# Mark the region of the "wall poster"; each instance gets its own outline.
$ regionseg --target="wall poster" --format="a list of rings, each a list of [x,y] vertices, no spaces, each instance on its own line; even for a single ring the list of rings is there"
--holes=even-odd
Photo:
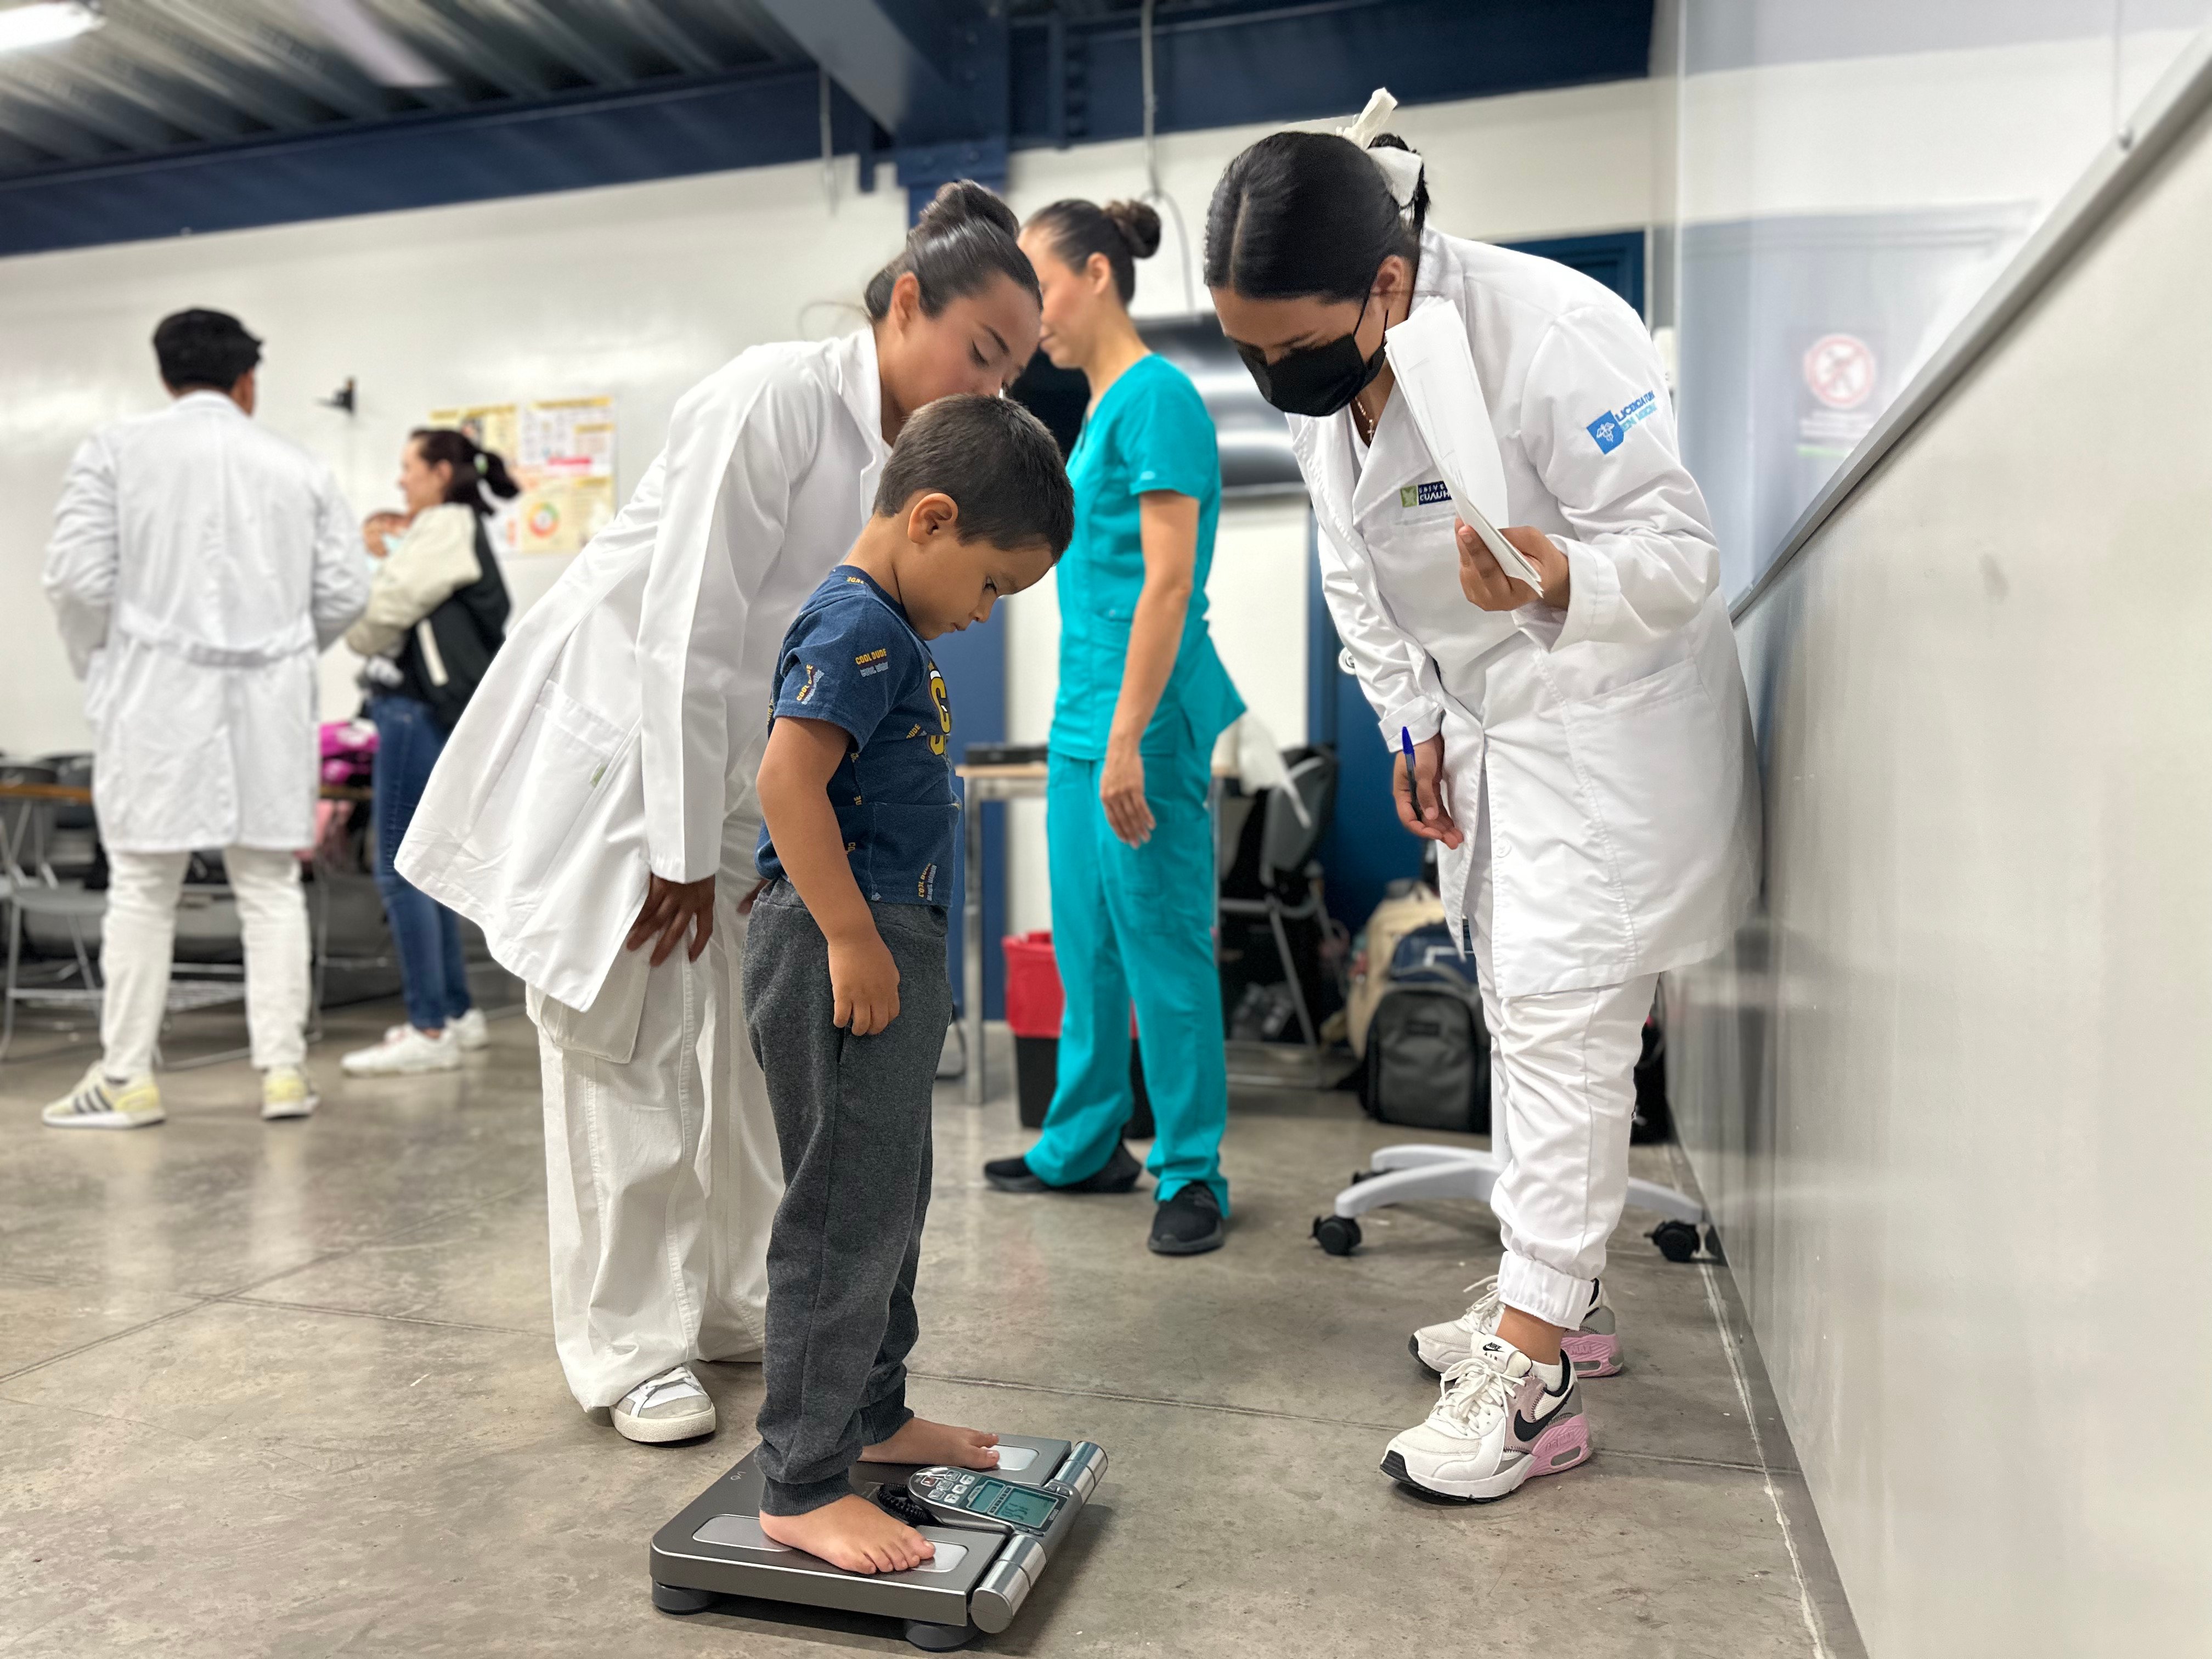
[[[614,468],[616,424],[611,397],[596,397],[445,409],[431,412],[429,423],[465,430],[479,446],[502,454],[523,493],[493,525],[494,546],[505,554],[574,554],[611,520],[616,509]]]

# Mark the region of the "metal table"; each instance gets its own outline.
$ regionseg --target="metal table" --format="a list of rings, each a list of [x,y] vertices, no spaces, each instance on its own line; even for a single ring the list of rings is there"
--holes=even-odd
[[[962,992],[965,1099],[969,1105],[981,1105],[985,1089],[983,817],[981,809],[986,802],[1042,798],[1046,792],[1047,766],[1043,762],[1016,764],[958,766],[954,772],[966,784],[963,804],[965,845],[963,919],[963,969]]]

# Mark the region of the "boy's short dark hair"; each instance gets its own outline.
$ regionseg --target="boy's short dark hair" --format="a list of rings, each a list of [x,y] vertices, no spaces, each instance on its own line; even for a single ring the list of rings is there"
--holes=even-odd
[[[1057,442],[1036,416],[1012,399],[963,393],[929,403],[909,417],[883,471],[873,511],[879,516],[896,514],[917,492],[939,492],[950,497],[960,509],[957,532],[963,541],[981,539],[1005,549],[1044,542],[1056,561],[1072,539],[1074,520],[1073,493]]]
[[[158,325],[152,338],[164,384],[176,390],[204,387],[228,392],[242,376],[258,366],[261,343],[234,316],[213,310],[189,309],[166,317]]]

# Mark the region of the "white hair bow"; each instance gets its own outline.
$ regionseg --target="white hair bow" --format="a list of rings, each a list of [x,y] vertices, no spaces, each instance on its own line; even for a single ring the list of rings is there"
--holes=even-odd
[[[1349,126],[1338,129],[1338,135],[1360,148],[1381,172],[1392,195],[1402,209],[1411,205],[1421,180],[1425,162],[1417,152],[1391,148],[1370,149],[1372,139],[1382,131],[1397,107],[1396,100],[1384,88],[1376,89],[1358,118]]]

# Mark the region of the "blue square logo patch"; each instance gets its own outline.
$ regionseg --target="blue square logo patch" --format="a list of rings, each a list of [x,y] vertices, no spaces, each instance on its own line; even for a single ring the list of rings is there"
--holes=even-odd
[[[1585,427],[1601,453],[1610,453],[1623,443],[1629,430],[1652,416],[1657,407],[1655,392],[1646,392],[1619,410],[1606,410]]]

